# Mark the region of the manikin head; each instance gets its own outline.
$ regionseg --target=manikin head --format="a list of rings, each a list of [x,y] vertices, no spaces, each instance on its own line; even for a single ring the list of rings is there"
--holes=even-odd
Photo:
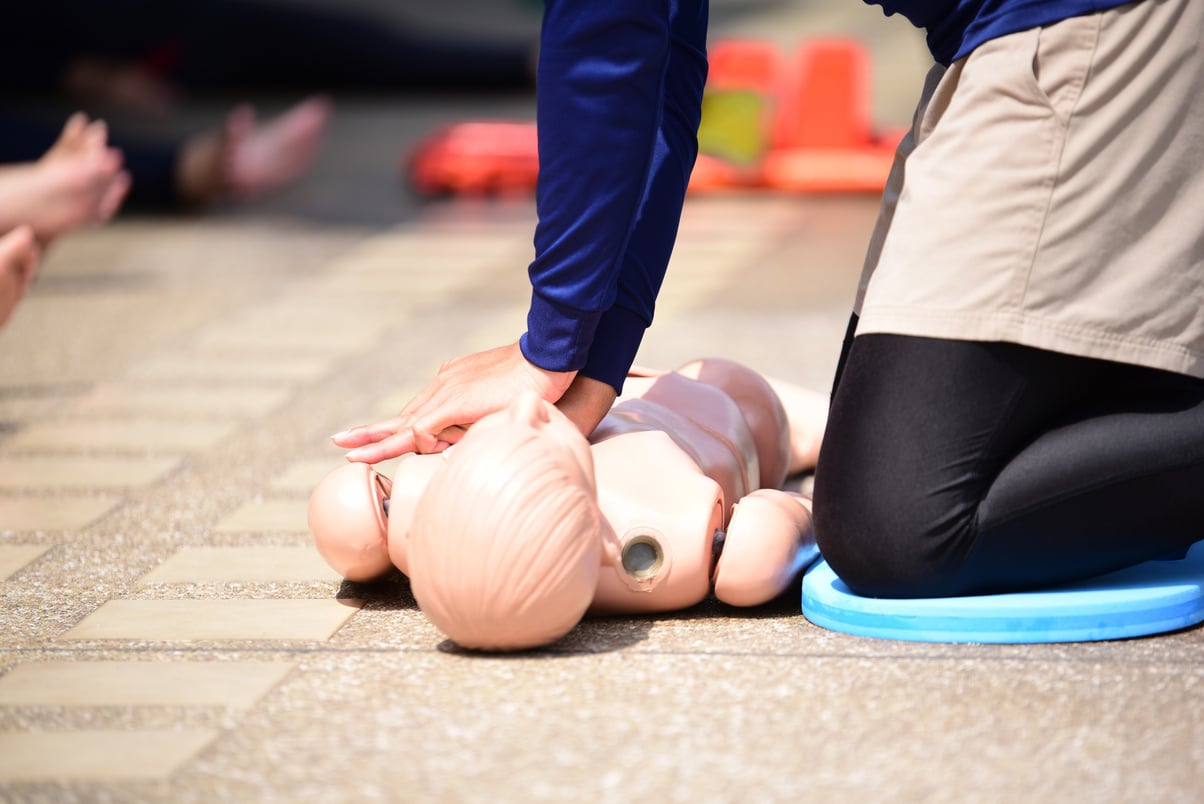
[[[434,476],[414,511],[407,548],[412,589],[421,609],[438,628],[462,647],[488,650],[515,650],[546,644],[564,635],[582,618],[593,597],[601,561],[602,518],[597,505],[591,453],[584,437],[556,408],[532,393],[520,396],[505,409],[480,420],[466,434]]]

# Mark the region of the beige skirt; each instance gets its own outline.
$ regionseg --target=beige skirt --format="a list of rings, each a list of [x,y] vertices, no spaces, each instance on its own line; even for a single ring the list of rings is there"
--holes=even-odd
[[[992,40],[947,68],[935,66],[928,76],[912,130],[901,144],[869,250],[855,309],[860,315],[858,333],[881,332],[970,340],[1007,341],[1066,353],[1138,364],[1204,377],[1204,3],[1199,0],[1148,0]]]

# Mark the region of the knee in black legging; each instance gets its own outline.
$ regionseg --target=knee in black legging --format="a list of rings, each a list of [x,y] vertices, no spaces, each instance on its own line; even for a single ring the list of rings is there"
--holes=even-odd
[[[818,471],[814,501],[814,521],[817,540],[823,557],[852,591],[863,596],[896,598],[948,596],[964,593],[965,580],[959,573],[975,537],[974,509],[902,479],[888,487],[875,487],[862,483],[843,483]]]

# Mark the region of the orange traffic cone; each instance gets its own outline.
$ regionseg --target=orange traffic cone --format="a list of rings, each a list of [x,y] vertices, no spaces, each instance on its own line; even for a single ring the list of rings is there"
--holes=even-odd
[[[871,127],[869,58],[863,46],[849,39],[811,40],[798,48],[782,83],[782,94],[773,131],[773,144],[762,163],[763,180],[769,187],[800,192],[880,192],[885,184],[901,132],[877,137]]]
[[[714,44],[708,52],[709,72],[703,97],[701,125],[698,133],[699,153],[688,188],[693,192],[762,186],[761,161],[771,146],[772,133],[783,72],[783,56],[774,44],[756,40],[730,40]]]

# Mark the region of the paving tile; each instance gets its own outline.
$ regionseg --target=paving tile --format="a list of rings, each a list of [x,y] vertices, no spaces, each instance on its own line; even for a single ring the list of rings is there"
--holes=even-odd
[[[398,323],[397,305],[404,303],[405,297],[399,293],[364,292],[347,294],[334,290],[313,287],[304,291],[293,292],[274,301],[271,305],[258,308],[240,324],[255,332],[287,331],[307,331],[311,333],[339,332],[377,333]],[[244,342],[242,349],[249,348]]]
[[[251,546],[247,547],[183,547],[141,579],[141,584],[167,583],[287,582],[330,581],[340,580],[340,576],[328,567],[313,547]]]
[[[145,486],[156,482],[178,465],[180,458],[132,458],[81,456],[62,457],[4,456],[0,458],[0,489],[17,490],[71,489],[88,488],[121,489]]]
[[[681,274],[666,279],[666,298],[664,304],[658,303],[658,307],[673,313],[704,305],[710,304],[715,297],[728,282],[728,278],[721,272],[701,273],[691,275]]]
[[[312,490],[328,472],[347,462],[336,456],[327,460],[317,460],[296,465],[280,483],[273,483],[272,488],[279,491],[306,495],[307,500]],[[375,464],[373,468],[378,472],[390,478],[394,476],[397,465],[402,458],[398,457]]]
[[[396,305],[412,306],[415,301],[428,301],[434,298],[447,297],[476,282],[478,277],[478,271],[442,271],[337,274],[328,278],[325,282],[306,289],[311,298],[327,299],[357,294],[376,296],[387,294],[390,308]],[[484,274],[491,267],[488,263],[478,262],[472,265]]]
[[[181,731],[167,730],[122,731],[104,730],[65,732],[0,732],[0,781],[113,781],[166,779],[184,763],[204,749],[219,734],[215,729]]]
[[[120,503],[121,499],[20,498],[0,497],[0,531],[79,530],[102,516]]]
[[[51,548],[47,545],[9,545],[0,545],[0,580],[6,579],[35,560]]]
[[[212,447],[229,436],[235,428],[234,424],[206,422],[181,423],[177,421],[137,419],[92,419],[83,420],[62,419],[37,422],[20,431],[5,444],[12,450],[75,451],[116,450],[158,453],[174,453],[204,450]]]
[[[42,396],[8,396],[0,395],[0,422],[23,422],[38,419],[67,405],[70,400],[66,397],[57,397],[49,398]]]
[[[475,327],[464,337],[463,348],[468,350],[475,351],[496,347],[500,343],[507,343],[512,342],[517,338],[516,323],[521,327],[525,317],[526,302],[522,302],[520,306],[511,307],[509,311],[499,313],[491,323]],[[434,376],[433,371],[429,376]]]
[[[334,262],[334,271],[375,270],[386,272],[395,272],[409,269],[435,273],[486,262],[513,259],[516,265],[523,266],[534,256],[529,223],[493,233],[477,230],[454,233],[448,231],[435,229],[394,238],[387,236],[374,238],[349,252]]]
[[[331,366],[328,356],[275,356],[224,354],[207,354],[203,355],[179,355],[146,361],[135,366],[130,371],[130,376],[141,379],[183,381],[250,381],[254,382],[291,381],[295,382],[312,380],[325,373]]]
[[[260,329],[280,328],[284,330],[293,330],[308,327],[313,330],[316,325],[342,330],[355,331],[378,327],[398,301],[392,294],[381,296],[366,296],[350,306],[331,302],[330,298],[323,299],[320,292],[330,287],[328,280],[321,280],[327,284],[309,283],[254,309],[239,320],[238,324]]]
[[[229,349],[246,348],[250,343],[257,350],[302,351],[306,352],[339,353],[366,348],[376,340],[385,327],[384,323],[374,322],[372,326],[359,326],[354,328],[336,327],[316,327],[297,323],[290,326],[245,324],[237,327],[222,327],[207,333],[198,339],[198,345],[212,349]]]
[[[73,404],[69,410],[74,414],[84,413],[92,415],[153,415],[168,416],[172,414],[214,416],[257,416],[265,414],[285,403],[292,392],[290,388],[238,387],[230,388],[199,386],[188,388],[132,385],[111,383],[96,387]]]
[[[274,491],[308,495],[313,489],[329,472],[345,463],[339,455],[333,455],[327,458],[308,459],[291,464],[273,478],[269,485]]]
[[[422,390],[421,386],[404,386],[383,398],[375,407],[376,412],[383,417],[395,415]],[[434,378],[435,372],[433,367],[428,376]]]
[[[110,600],[60,637],[67,640],[130,640],[164,642],[207,640],[327,640],[350,618],[363,602],[324,598],[320,599],[242,599]]]
[[[244,661],[91,661],[65,660],[26,663],[16,666],[0,678],[0,706],[218,706],[246,709],[280,682],[295,665],[289,662]]]
[[[246,503],[219,522],[214,528],[214,532],[250,532],[271,531],[308,532],[307,515],[307,500],[267,500]]]

